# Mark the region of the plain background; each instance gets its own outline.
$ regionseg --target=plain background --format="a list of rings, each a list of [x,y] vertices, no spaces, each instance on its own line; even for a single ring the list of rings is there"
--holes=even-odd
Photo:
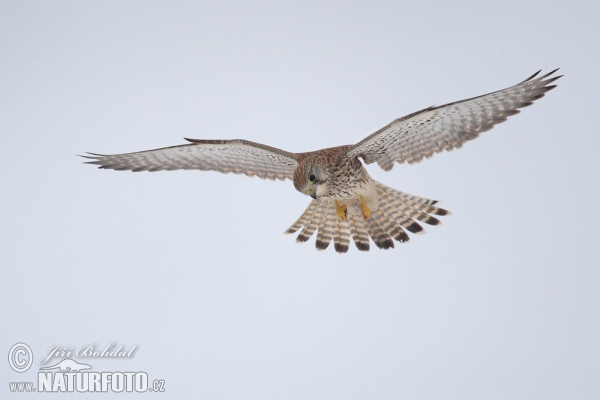
[[[97,371],[144,371],[167,382],[162,398],[253,399],[597,399],[600,395],[600,283],[598,239],[599,213],[598,53],[600,5],[593,1],[313,2],[1,1],[0,6],[0,156],[1,209],[0,355],[18,341],[31,345],[37,363],[52,345],[80,348],[88,344],[138,346],[135,357],[128,360],[88,360]],[[302,245],[283,233],[310,202],[290,184],[211,172],[190,171],[138,173],[97,170],[76,156],[87,151],[110,154],[181,144],[184,137],[219,139],[244,138],[298,152],[354,143],[398,117],[420,109],[486,93],[515,84],[542,68],[546,71],[559,67],[564,75],[557,88],[530,108],[460,149],[412,166],[398,165],[387,174],[374,165],[367,168],[374,178],[403,191],[440,200],[454,215],[443,218],[443,224],[389,251],[358,252],[353,246],[346,255],[314,250],[314,239]],[[9,396],[8,381],[35,381],[37,366],[19,375],[0,361],[0,397]]]

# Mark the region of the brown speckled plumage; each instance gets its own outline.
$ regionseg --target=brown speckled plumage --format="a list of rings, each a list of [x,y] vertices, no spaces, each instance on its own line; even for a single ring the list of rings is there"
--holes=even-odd
[[[457,148],[519,112],[519,108],[528,106],[556,86],[550,84],[561,77],[551,77],[555,70],[538,78],[539,72],[518,84],[496,92],[436,107],[427,108],[396,120],[354,145],[342,146],[304,153],[293,153],[258,143],[240,139],[232,140],[210,140],[188,139],[188,144],[132,153],[109,155],[89,153],[90,163],[105,169],[140,171],[153,171],[187,169],[207,170],[256,176],[262,179],[279,180],[291,179],[298,191],[314,198],[302,215],[285,233],[293,233],[301,229],[296,242],[305,242],[317,231],[316,248],[325,250],[333,240],[336,252],[343,253],[349,250],[350,237],[360,251],[369,251],[369,236],[380,249],[394,248],[394,241],[405,242],[411,239],[407,233],[420,234],[426,232],[417,221],[436,226],[441,222],[433,215],[444,216],[450,212],[435,206],[437,201],[411,195],[381,184],[371,178],[359,159],[368,164],[375,162],[384,170],[391,170],[395,163],[415,163],[442,151]],[[343,214],[336,214],[335,200],[344,209]],[[370,212],[365,213],[365,205]]]

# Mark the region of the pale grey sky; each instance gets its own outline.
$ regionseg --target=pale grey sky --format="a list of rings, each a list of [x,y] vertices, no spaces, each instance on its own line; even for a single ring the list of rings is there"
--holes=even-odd
[[[152,379],[165,379],[167,392],[157,398],[239,399],[597,399],[600,394],[600,266],[598,249],[600,146],[597,123],[600,7],[592,1],[416,2],[65,2],[0,1],[0,176],[2,181],[0,315],[0,353],[6,355],[13,344],[24,341],[34,352],[34,367],[21,375],[0,362],[0,397],[9,399],[8,382],[37,380],[38,363],[51,346],[80,347],[113,343],[138,347],[134,359],[88,361],[96,371],[146,371]],[[298,193],[291,183],[196,171],[134,173],[96,170],[74,155],[86,152],[119,153],[184,143],[183,138],[245,138],[298,152],[357,142],[396,118],[428,106],[479,95],[515,84],[538,70],[558,67],[565,76],[545,98],[463,148],[411,166],[401,165],[386,173],[373,164],[367,168],[375,179],[409,193],[437,199],[454,214],[435,227],[390,251],[358,252],[353,246],[346,255],[314,250],[314,240],[301,245],[282,233],[299,216],[311,199]]]

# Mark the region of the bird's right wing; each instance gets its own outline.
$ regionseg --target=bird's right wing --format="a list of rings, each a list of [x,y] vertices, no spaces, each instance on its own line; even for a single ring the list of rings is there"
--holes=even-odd
[[[136,172],[143,171],[155,171],[184,169],[189,170],[218,171],[224,173],[244,174],[248,176],[257,176],[263,179],[277,180],[293,179],[293,174],[297,166],[297,154],[284,151],[280,149],[241,139],[231,140],[209,140],[187,139],[191,144],[168,147],[138,152],[112,155],[92,154],[83,157],[94,160],[86,163],[97,165],[102,169],[129,170]]]

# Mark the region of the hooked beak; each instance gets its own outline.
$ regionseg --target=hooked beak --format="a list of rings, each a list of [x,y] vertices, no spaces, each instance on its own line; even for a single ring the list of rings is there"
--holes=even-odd
[[[314,192],[310,194],[309,193],[310,197],[312,197],[314,199],[316,199],[316,193]]]

